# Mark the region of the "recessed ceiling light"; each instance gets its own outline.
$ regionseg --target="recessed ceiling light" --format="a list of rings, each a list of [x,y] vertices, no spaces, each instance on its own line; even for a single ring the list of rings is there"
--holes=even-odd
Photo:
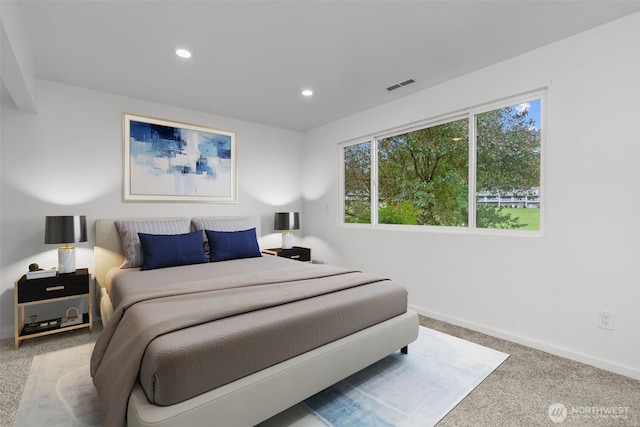
[[[313,95],[313,91],[309,89],[306,89],[301,92],[303,96],[308,97],[312,96]]]
[[[176,52],[177,55],[182,58],[189,58],[192,56],[191,52],[185,49],[177,49]]]

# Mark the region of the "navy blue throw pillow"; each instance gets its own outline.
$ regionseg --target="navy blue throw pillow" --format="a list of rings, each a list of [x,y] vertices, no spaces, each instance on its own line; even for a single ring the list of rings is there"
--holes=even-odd
[[[201,230],[191,233],[167,235],[162,235],[142,233],[138,233],[141,244],[143,256],[143,262],[141,270],[148,270],[166,267],[203,263],[208,262],[204,249]]]
[[[210,260],[213,262],[243,258],[260,257],[261,253],[257,241],[256,228],[246,230],[229,232],[206,230],[205,231],[210,247]]]

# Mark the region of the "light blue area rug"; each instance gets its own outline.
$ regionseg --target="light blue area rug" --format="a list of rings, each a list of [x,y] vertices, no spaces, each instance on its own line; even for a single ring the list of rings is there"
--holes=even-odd
[[[417,426],[433,426],[452,409],[508,357],[506,354],[435,331],[421,327],[418,340],[410,345],[408,356],[397,352],[261,424],[260,427],[299,427],[332,426],[336,427]],[[35,357],[15,421],[14,427],[23,427],[40,425],[55,426],[97,426],[101,425],[96,393],[89,375],[89,361],[93,343]]]
[[[420,326],[419,338],[409,346],[408,356],[397,352],[319,393],[290,409],[261,424],[260,427],[292,426],[375,427],[382,426],[425,427],[434,425],[447,414],[507,358],[507,354]]]
[[[36,356],[34,358],[17,413],[14,427],[49,426],[53,427],[92,426],[101,426],[101,420],[96,392],[90,376],[89,362],[94,343],[88,343],[80,346]]]

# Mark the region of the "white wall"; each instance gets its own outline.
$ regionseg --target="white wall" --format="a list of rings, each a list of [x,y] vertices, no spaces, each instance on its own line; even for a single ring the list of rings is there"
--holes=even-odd
[[[640,379],[640,284],[638,270],[640,231],[640,133],[640,13],[396,101],[335,122],[306,133],[303,183],[305,243],[313,247],[314,257],[334,264],[356,267],[392,278],[408,286],[411,305],[424,314],[533,346]],[[546,235],[542,238],[503,237],[472,234],[392,231],[338,226],[337,143],[368,134],[540,88],[548,86],[547,133],[544,169],[546,197]],[[615,312],[615,331],[596,328],[596,312],[599,308]]]
[[[301,209],[300,159],[303,137],[301,133],[230,119],[115,95],[44,81],[38,81],[38,114],[19,112],[5,92],[2,96],[0,162],[0,220],[0,333],[3,338],[13,336],[13,281],[25,272],[29,263],[37,262],[42,266],[57,265],[57,245],[44,245],[44,219],[46,215],[83,214],[87,216],[90,238],[89,242],[77,244],[77,266],[93,268],[93,223],[96,218],[166,216],[260,215],[264,245],[280,246],[279,234],[272,234],[273,213],[278,210]],[[165,203],[124,203],[122,199],[123,161],[122,112],[164,118],[237,132],[238,204]],[[52,306],[41,311],[42,315],[60,316],[67,307]]]

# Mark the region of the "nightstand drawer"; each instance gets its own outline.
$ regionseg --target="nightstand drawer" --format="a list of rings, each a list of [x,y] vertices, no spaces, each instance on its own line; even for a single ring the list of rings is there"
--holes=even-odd
[[[294,246],[293,248],[289,249],[276,248],[268,249],[262,251],[263,253],[292,259],[305,262],[311,262],[311,249],[309,248]]]
[[[24,276],[18,281],[18,303],[22,303],[45,300],[76,295],[89,294],[89,277],[87,269],[80,269],[74,274],[60,274],[54,277],[51,277],[27,280]]]
[[[277,256],[279,256],[306,262],[310,261],[310,249],[306,248],[298,247],[294,247],[290,249],[281,249]]]

